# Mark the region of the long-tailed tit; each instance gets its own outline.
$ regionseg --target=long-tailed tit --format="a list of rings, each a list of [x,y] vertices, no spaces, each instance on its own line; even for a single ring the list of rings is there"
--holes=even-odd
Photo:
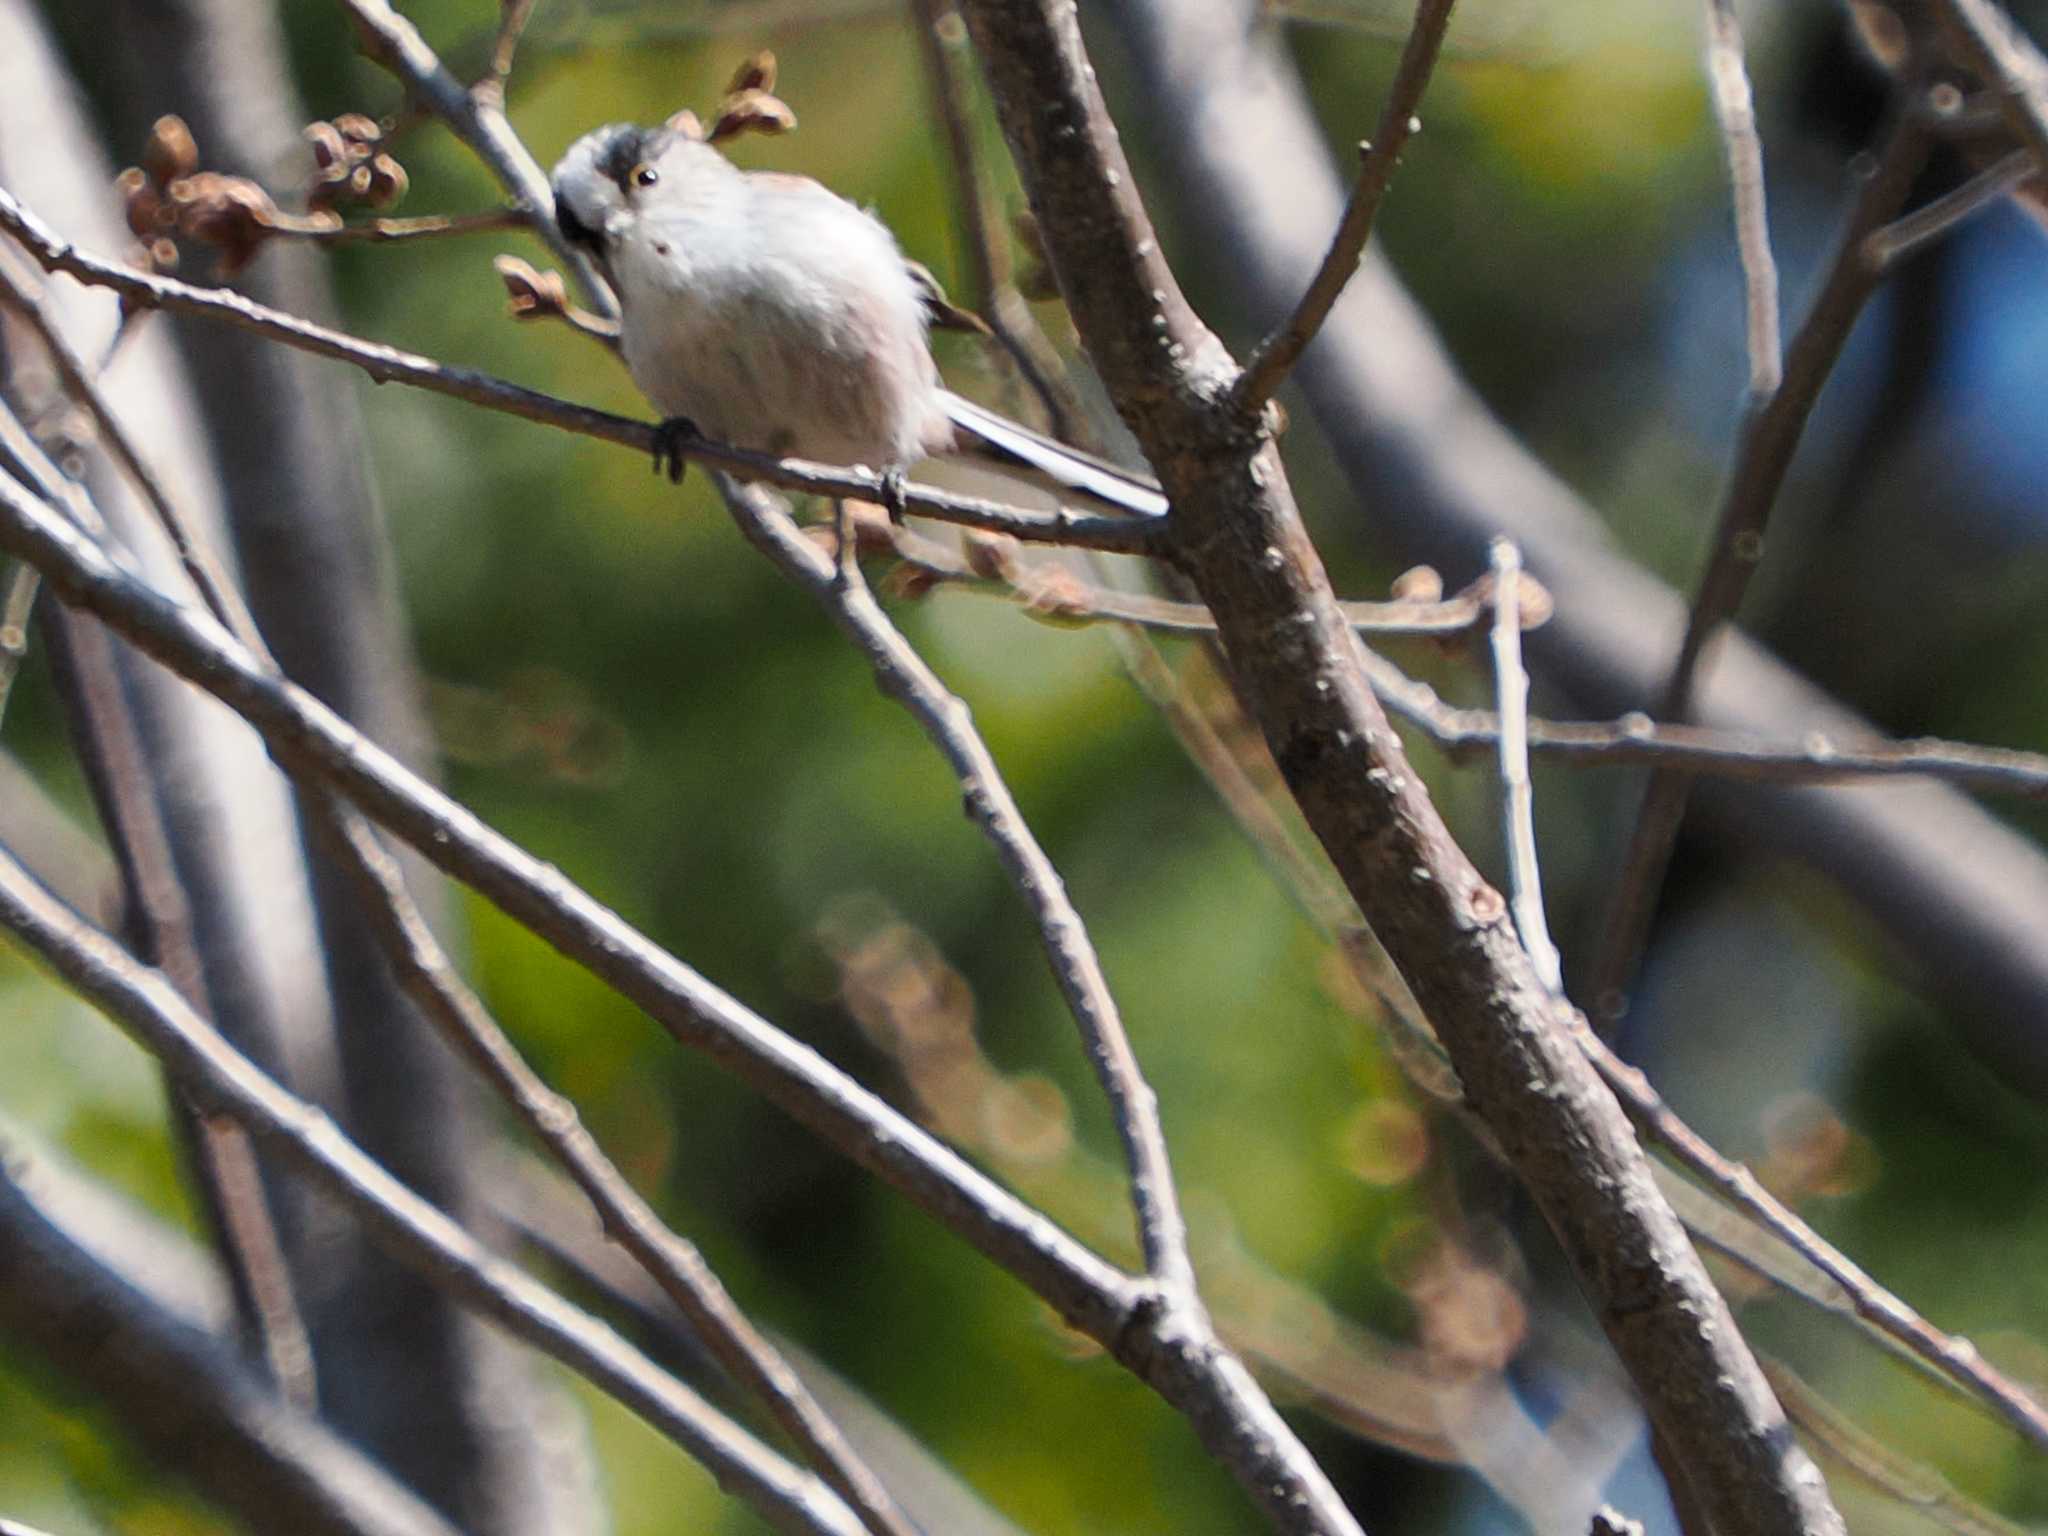
[[[715,147],[677,129],[611,125],[589,132],[570,147],[552,174],[557,218],[566,237],[590,249],[621,301],[621,349],[636,383],[665,416],[736,447],[894,473],[929,454],[956,453],[996,460],[1064,490],[1140,515],[1160,515],[1167,505],[1155,482],[1040,436],[941,387],[928,343],[928,327],[949,308],[928,275],[908,262],[890,232],[873,216],[807,177],[739,170]]]

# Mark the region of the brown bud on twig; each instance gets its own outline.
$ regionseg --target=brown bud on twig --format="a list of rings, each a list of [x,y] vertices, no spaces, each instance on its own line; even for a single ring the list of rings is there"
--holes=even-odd
[[[797,121],[793,110],[778,97],[763,89],[746,89],[729,94],[721,104],[718,115],[706,135],[707,141],[715,143],[745,132],[756,132],[774,135],[794,130]]]
[[[202,171],[173,182],[166,188],[177,211],[178,227],[184,235],[220,249],[227,271],[240,270],[279,229],[280,213],[273,199],[260,185],[247,178]]]
[[[152,127],[143,151],[143,167],[159,188],[192,174],[199,166],[199,156],[195,141],[186,123],[179,117],[168,114],[158,118]]]
[[[175,217],[166,206],[157,186],[140,167],[128,167],[116,179],[116,190],[122,201],[124,216],[130,231],[140,240],[146,243],[159,237]]]
[[[683,108],[671,115],[666,121],[665,126],[687,137],[702,142],[706,135],[701,121],[695,112],[687,108]]]
[[[560,273],[552,270],[541,272],[522,259],[509,255],[498,255],[492,263],[507,291],[512,314],[516,319],[526,320],[564,317],[570,307],[565,282]]]
[[[368,168],[370,182],[367,199],[372,207],[381,210],[389,207],[401,199],[409,188],[409,177],[400,163],[388,154],[381,153],[375,156]]]
[[[358,145],[373,146],[381,143],[383,136],[382,127],[374,120],[361,113],[344,113],[331,120],[334,127],[346,140]]]
[[[1438,602],[1443,596],[1443,581],[1440,573],[1430,566],[1418,564],[1397,576],[1389,588],[1393,600],[1403,602]]]
[[[348,143],[333,123],[322,120],[307,124],[301,132],[309,142],[316,164],[320,171],[327,172],[348,162]]]
[[[756,53],[742,63],[735,72],[727,88],[729,95],[750,91],[773,91],[777,76],[777,61],[773,52],[765,49]]]

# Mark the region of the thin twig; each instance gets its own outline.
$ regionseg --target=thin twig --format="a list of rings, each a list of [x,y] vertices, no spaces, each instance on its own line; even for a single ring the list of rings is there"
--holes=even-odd
[[[2048,61],[2003,11],[1989,0],[1933,0],[1955,45],[1971,66],[1993,87],[1999,108],[2017,138],[2030,149],[2040,170],[2048,175]]]
[[[1499,769],[1504,791],[1505,840],[1510,876],[1510,907],[1518,931],[1540,979],[1555,996],[1563,993],[1562,962],[1547,929],[1533,816],[1533,794],[1528,765],[1527,717],[1528,677],[1522,663],[1519,612],[1520,553],[1513,542],[1502,537],[1491,545],[1491,564],[1495,580],[1495,617],[1491,637],[1499,720]]]
[[[293,774],[329,784],[449,875],[468,884],[642,1007],[685,1043],[708,1053],[860,1164],[881,1176],[1032,1287],[1076,1327],[1108,1344],[1130,1324],[1138,1293],[1130,1281],[867,1090],[676,960],[551,867],[527,854],[385,753],[319,701],[270,673],[205,615],[152,590],[71,529],[67,519],[0,476],[0,549],[32,561],[61,598],[91,610],[137,647],[219,698],[249,721]]]
[[[546,174],[513,131],[503,109],[502,92],[472,91],[444,66],[413,25],[385,0],[342,0],[368,57],[402,80],[416,101],[433,112],[472,149],[519,204],[531,210],[552,210],[554,196]],[[585,252],[564,238],[551,217],[535,217],[533,228],[575,275],[600,315],[615,319],[619,311],[611,293]]]
[[[998,540],[976,546],[977,564],[913,530],[892,529],[894,552],[904,568],[934,583],[1002,598],[1058,622],[1112,622],[1162,633],[1214,637],[1216,621],[1204,605],[1090,584],[1063,565],[1022,565]],[[1489,624],[1494,602],[1491,578],[1483,577],[1452,597],[1432,600],[1348,601],[1340,605],[1348,621],[1361,634],[1379,637],[1427,638],[1449,643],[1475,634]],[[1533,628],[1548,616],[1545,602],[1524,592],[1522,628]]]
[[[1927,1520],[1961,1536],[2028,1536],[2027,1528],[2004,1518],[1962,1495],[1932,1467],[1896,1452],[1862,1429],[1779,1360],[1763,1361],[1768,1379],[1792,1419],[1826,1458]]]
[[[1942,238],[2028,180],[2048,173],[2043,171],[2030,150],[2015,149],[1967,181],[1869,235],[1866,245],[1869,260],[1886,271]]]
[[[600,1215],[606,1231],[657,1282],[734,1380],[761,1400],[819,1473],[848,1501],[874,1536],[915,1536],[904,1514],[775,1348],[754,1328],[695,1246],[671,1229],[636,1191],[584,1126],[573,1103],[550,1088],[521,1056],[481,1000],[463,981],[414,904],[398,865],[362,818],[329,794],[315,797],[324,829],[343,850],[342,867],[358,888],[365,911],[407,994],[450,1044],[472,1062],[567,1171]]]
[[[511,230],[532,231],[535,222],[524,207],[511,207],[457,215],[426,215],[407,217],[381,217],[359,222],[323,226],[289,227],[280,232],[285,235],[327,245],[396,243],[432,238]]]
[[[381,1245],[461,1301],[616,1397],[708,1468],[776,1530],[854,1536],[860,1523],[824,1484],[790,1466],[601,1324],[487,1250],[454,1222],[407,1189],[340,1132],[325,1114],[284,1090],[193,1012],[163,976],[139,964],[116,941],[77,918],[41,889],[12,857],[0,849],[0,925],[132,1034],[206,1110],[230,1115],[361,1219]]]
[[[2048,1449],[2048,1410],[1984,1359],[1970,1341],[1941,1331],[1885,1289],[1762,1186],[1748,1168],[1725,1158],[1672,1110],[1645,1074],[1626,1062],[1577,1015],[1573,1023],[1583,1049],[1632,1116],[1681,1163],[1728,1202],[1842,1289],[1857,1316],[1950,1379],[2036,1445]]]
[[[1314,337],[1354,274],[1369,242],[1375,218],[1407,142],[1421,125],[1414,115],[1436,64],[1454,0],[1420,0],[1373,142],[1362,147],[1360,169],[1341,222],[1322,263],[1294,311],[1256,350],[1235,385],[1234,403],[1243,416],[1255,416],[1262,410]]]
[[[1577,767],[1645,765],[1734,780],[1796,784],[1841,784],[1861,779],[1912,776],[1939,779],[1983,792],[2048,800],[2048,754],[1932,738],[1835,737],[1817,730],[1794,742],[1655,720],[1635,712],[1612,721],[1558,721],[1534,716],[1526,722],[1529,751]],[[1169,634],[1213,635],[1214,618],[1202,606],[1094,586],[1059,568],[1043,574],[1029,566],[999,577],[988,576],[926,538],[898,532],[895,545],[909,570],[951,588],[1001,598],[1058,624],[1109,623]],[[1499,751],[1501,728],[1497,712],[1450,705],[1431,687],[1368,648],[1364,665],[1374,691],[1389,710],[1416,729],[1455,762]],[[1434,604],[1347,602],[1339,606],[1360,634],[1456,638],[1486,620],[1494,601],[1476,587]]]
[[[1753,398],[1736,447],[1735,463],[1722,501],[1710,555],[1690,610],[1686,630],[1660,712],[1675,719],[1689,713],[1697,674],[1709,642],[1735,613],[1763,551],[1766,525],[1815,402],[1867,300],[1883,277],[1866,250],[1867,238],[1897,214],[1930,147],[1925,115],[1910,86],[1877,164],[1863,181],[1822,285],[1787,354],[1782,385],[1766,399]],[[1648,933],[1656,891],[1662,884],[1691,788],[1685,775],[1660,772],[1650,778],[1616,882],[1593,972],[1592,1002],[1601,1015],[1612,1020],[1625,1008],[1625,991]]]
[[[306,351],[356,366],[378,382],[396,382],[653,454],[659,437],[655,425],[584,407],[471,370],[446,365],[267,308],[229,290],[205,288],[103,262],[67,244],[4,190],[0,190],[0,226],[45,268],[121,294],[133,305],[193,314],[245,328]],[[1027,540],[1126,553],[1142,552],[1157,538],[1158,520],[1082,514],[1063,508],[1042,512],[911,484],[903,496],[907,511]],[[782,460],[695,438],[671,444],[691,461],[787,489],[820,496],[850,496],[877,503],[892,493],[884,477],[798,460]]]
[[[1707,0],[1707,70],[1710,92],[1727,159],[1746,300],[1746,344],[1749,363],[1749,394],[1758,401],[1777,391],[1782,378],[1778,275],[1770,243],[1762,153],[1736,0]]]
[[[102,442],[125,475],[133,482],[203,601],[220,621],[246,643],[261,643],[254,620],[240,593],[203,540],[189,530],[171,502],[168,493],[98,389],[92,366],[78,354],[42,302],[42,296],[16,278],[13,260],[0,260],[0,303],[17,313],[31,328],[43,346],[66,394],[87,411]],[[54,486],[44,485],[45,495],[56,495]]]
[[[495,104],[502,106],[506,87],[518,46],[535,5],[535,0],[501,0],[500,22],[493,44],[486,78],[475,87],[473,91],[489,93]]]
[[[967,812],[995,847],[999,861],[1032,912],[1063,996],[1080,1029],[1086,1053],[1109,1102],[1124,1149],[1147,1274],[1186,1302],[1194,1297],[1194,1275],[1155,1096],[1144,1077],[1082,919],[1013,799],[964,702],[950,692],[888,618],[861,576],[852,529],[843,518],[837,560],[828,559],[769,497],[727,484],[721,487],[741,532],[791,579],[817,599],[868,660],[883,691],[903,703],[946,759],[961,783]]]
[[[965,38],[964,25],[948,0],[912,0],[913,19],[934,110],[944,130],[956,211],[964,227],[964,245],[971,282],[968,307],[981,315],[1041,404],[1053,436],[1081,447],[1095,446],[1077,436],[1083,417],[1063,375],[1059,356],[1035,322],[1012,281],[1008,251],[997,230],[995,207],[974,138],[961,59]]]

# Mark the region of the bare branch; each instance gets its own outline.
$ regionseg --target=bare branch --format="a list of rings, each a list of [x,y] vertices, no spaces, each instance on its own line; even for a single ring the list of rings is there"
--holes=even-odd
[[[290,768],[328,783],[452,876],[464,881],[645,1009],[686,1044],[706,1052],[860,1164],[892,1184],[1018,1277],[1088,1335],[1113,1346],[1131,1320],[1139,1295],[1130,1281],[816,1054],[788,1038],[644,937],[552,868],[529,856],[399,764],[309,695],[272,675],[203,615],[145,587],[8,478],[0,477],[0,547],[33,561],[60,596],[97,614],[137,647],[242,713]]]
[[[554,197],[546,175],[513,131],[503,109],[502,90],[477,92],[467,89],[439,60],[411,22],[384,0],[343,0],[367,56],[402,80],[415,99],[441,119],[468,145],[524,208],[551,211]],[[578,279],[598,313],[614,319],[618,310],[610,292],[584,252],[565,240],[551,216],[534,218],[534,229]]]
[[[358,885],[362,904],[407,993],[444,1037],[479,1069],[581,1188],[604,1222],[606,1232],[638,1262],[676,1305],[734,1380],[759,1397],[817,1470],[847,1501],[874,1536],[914,1536],[905,1516],[773,1346],[757,1332],[694,1245],[669,1228],[619,1171],[581,1122],[572,1101],[553,1091],[523,1059],[477,995],[464,983],[407,893],[401,871],[360,815],[326,794],[315,797],[325,832],[345,849],[341,867]]]
[[[1421,127],[1415,113],[1436,64],[1454,0],[1420,0],[1374,139],[1361,147],[1361,164],[1351,197],[1325,259],[1294,311],[1256,350],[1234,387],[1235,406],[1247,417],[1255,416],[1278,389],[1286,375],[1315,336],[1355,272],[1369,241],[1375,218],[1409,138]]]
[[[206,1109],[231,1115],[359,1217],[383,1246],[462,1302],[612,1394],[697,1459],[777,1530],[805,1535],[854,1536],[860,1523],[824,1485],[792,1468],[613,1333],[486,1249],[448,1218],[410,1192],[339,1132],[325,1114],[286,1092],[195,1014],[167,981],[43,892],[12,857],[0,850],[0,925],[137,1038]]]
[[[1706,568],[1700,581],[1660,713],[1674,718],[1690,714],[1696,677],[1709,643],[1735,613],[1763,551],[1767,522],[1815,402],[1867,300],[1882,280],[1882,270],[1871,258],[1865,242],[1900,209],[1930,148],[1922,103],[1910,94],[1901,104],[1884,150],[1861,186],[1819,292],[1787,353],[1782,385],[1766,399],[1753,397],[1739,440]],[[1662,883],[1690,793],[1690,781],[1683,776],[1659,771],[1649,781],[1614,889],[1593,974],[1592,999],[1600,1013],[1615,1018],[1626,1007],[1624,994],[1649,931],[1655,893]]]
[[[2013,150],[1969,180],[1874,232],[1865,243],[1870,261],[1886,271],[1940,239],[2030,179],[2046,175],[2028,149]]]
[[[268,309],[229,290],[209,289],[126,269],[83,254],[55,235],[8,193],[0,189],[0,223],[43,267],[119,293],[133,305],[194,314],[248,329],[306,351],[356,366],[379,382],[397,382],[653,454],[658,439],[655,426],[584,407],[471,370],[449,366]],[[1039,512],[972,497],[958,496],[912,484],[902,497],[907,511],[1028,540],[1129,553],[1144,551],[1156,537],[1158,521],[1074,513],[1064,508]],[[794,460],[781,460],[693,438],[672,445],[693,462],[810,495],[854,497],[880,503],[893,493],[883,477]]]
[[[1765,1369],[1790,1414],[1828,1460],[1847,1468],[1854,1476],[1932,1522],[1961,1536],[2025,1536],[2025,1528],[2005,1519],[1962,1495],[1930,1466],[1892,1450],[1858,1426],[1781,1362],[1767,1361]]]
[[[279,234],[325,245],[405,243],[425,239],[513,230],[532,230],[536,224],[531,214],[521,206],[464,214],[374,218],[358,222],[308,227],[280,227]]]
[[[38,1355],[93,1394],[115,1422],[161,1463],[249,1521],[319,1536],[456,1536],[453,1526],[341,1436],[289,1403],[205,1329],[207,1320],[161,1297],[162,1282],[179,1272],[176,1264],[159,1262],[151,1287],[139,1283],[131,1266],[146,1251],[128,1211],[89,1197],[102,1194],[6,1131],[0,1131],[0,1317],[11,1342]]]
[[[1529,751],[1578,767],[1643,764],[1725,779],[1790,784],[1839,784],[1868,778],[1927,777],[1990,793],[2033,799],[2048,798],[2048,754],[1927,737],[1890,740],[1866,733],[1842,738],[1817,729],[1794,743],[1728,730],[1658,722],[1640,712],[1611,721],[1561,721],[1532,716],[1526,723]],[[1064,570],[1030,567],[988,575],[927,539],[899,529],[894,536],[896,552],[918,580],[1001,598],[1057,624],[1112,623],[1168,634],[1213,635],[1216,620],[1204,606],[1087,584]],[[1363,660],[1373,690],[1387,710],[1415,728],[1454,761],[1497,752],[1502,732],[1498,713],[1448,704],[1430,687],[1370,648]],[[1339,609],[1362,636],[1457,638],[1487,620],[1495,599],[1476,583],[1464,593],[1436,602],[1343,602]],[[1527,593],[1522,598],[1525,631],[1536,625]]]
[[[1528,678],[1522,664],[1518,590],[1521,568],[1519,552],[1510,540],[1496,540],[1492,552],[1496,605],[1492,638],[1499,720],[1499,768],[1504,790],[1504,826],[1510,873],[1510,905],[1519,934],[1540,979],[1555,997],[1563,994],[1562,962],[1547,929],[1533,817],[1533,795],[1528,766],[1527,714]]]
[[[1747,1167],[1726,1159],[1672,1110],[1649,1080],[1580,1021],[1579,1041],[1605,1080],[1640,1124],[1683,1166],[1703,1180],[1726,1201],[1844,1291],[1856,1315],[1924,1361],[2038,1446],[2048,1450],[2048,1409],[1985,1360],[1970,1341],[1942,1332],[1870,1277],[1848,1257],[1829,1244],[1763,1186]]]
[[[66,393],[87,410],[108,452],[139,491],[196,590],[221,622],[248,642],[256,633],[255,623],[237,589],[204,543],[191,534],[172,506],[166,490],[114,413],[109,409],[94,382],[97,370],[77,353],[43,305],[41,296],[16,278],[10,253],[0,261],[0,302],[23,319],[42,344]],[[45,495],[56,496],[55,486],[44,484]]]
[[[1347,887],[1436,1026],[1474,1103],[1546,1216],[1658,1427],[1682,1456],[1687,1478],[1726,1534],[1840,1532],[1841,1523],[1655,1181],[1625,1117],[1568,1035],[1507,921],[1506,907],[1452,840],[1375,701],[1269,438],[1244,432],[1240,413],[1214,408],[1238,383],[1223,347],[1194,315],[1163,259],[1107,113],[1070,4],[969,1],[966,9],[1011,143],[1077,324],[1111,392],[1170,493],[1169,550],[1216,616],[1237,689]],[[1323,1489],[1304,1481],[1267,1507],[1289,1529],[1349,1527],[1341,1507],[1307,1503]]]
[[[1762,155],[1736,0],[1707,0],[1707,69],[1711,95],[1728,162],[1741,264],[1745,281],[1750,396],[1758,401],[1777,391],[1782,378],[1778,277],[1770,242]]]
[[[1012,281],[1007,249],[997,228],[997,210],[973,139],[963,61],[965,26],[948,0],[912,0],[913,21],[935,114],[944,129],[954,205],[965,231],[965,252],[972,282],[968,306],[982,316],[1041,404],[1054,437],[1086,448],[1078,404],[1062,375],[1061,360],[1037,324]]]
[[[2043,174],[2048,174],[2048,61],[1992,0],[1932,0],[1959,52],[1994,89],[1999,108],[2016,137],[2027,146]]]
[[[843,517],[836,568],[766,496],[750,495],[729,484],[722,487],[740,530],[790,578],[821,602],[874,669],[882,689],[909,710],[960,780],[967,812],[992,843],[1003,868],[1033,914],[1043,945],[1123,1142],[1141,1246],[1149,1276],[1183,1304],[1193,1303],[1195,1279],[1155,1096],[1144,1078],[1082,919],[1007,788],[963,701],[953,695],[889,620],[860,576],[856,538]]]
[[[501,12],[499,27],[492,47],[487,78],[473,89],[478,92],[488,92],[498,105],[503,103],[505,89],[518,46],[535,5],[535,0],[500,0]]]

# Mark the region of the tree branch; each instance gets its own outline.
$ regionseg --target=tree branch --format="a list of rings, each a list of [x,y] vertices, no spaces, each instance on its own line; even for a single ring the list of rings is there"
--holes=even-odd
[[[1763,552],[1766,526],[1810,414],[1864,306],[1883,278],[1865,242],[1900,209],[1927,155],[1930,142],[1917,87],[1908,87],[1882,154],[1860,188],[1819,292],[1786,355],[1782,383],[1767,396],[1752,396],[1706,563],[1660,712],[1673,718],[1691,714],[1696,678],[1711,639],[1734,615]],[[1686,776],[1658,771],[1650,778],[1622,861],[1593,972],[1592,998],[1601,1013],[1612,1019],[1625,1010],[1625,993],[1654,916],[1654,899],[1668,866],[1691,788]]]
[[[379,383],[396,382],[653,454],[657,441],[657,427],[564,401],[475,371],[444,364],[272,310],[229,290],[205,288],[120,267],[84,254],[61,239],[6,191],[0,188],[0,226],[45,268],[118,293],[132,305],[192,314],[248,329],[304,351],[354,365]],[[1081,514],[1065,509],[1039,512],[911,484],[902,498],[907,511],[1027,540],[1126,553],[1142,552],[1156,537],[1157,520]],[[854,497],[880,503],[893,493],[882,477],[795,460],[781,460],[695,438],[672,445],[693,462],[810,495]]]
[[[1005,872],[1032,912],[1049,961],[1105,1096],[1124,1149],[1142,1251],[1149,1276],[1184,1302],[1193,1302],[1195,1279],[1154,1092],[1146,1082],[1086,928],[1055,869],[1032,834],[962,700],[953,695],[889,620],[860,575],[856,539],[842,517],[836,562],[823,555],[768,498],[728,484],[721,487],[741,532],[787,576],[820,602],[873,668],[880,686],[910,712],[960,780],[967,813],[992,843]]]
[[[1678,1223],[1660,1196],[1626,1119],[1557,1018],[1506,918],[1505,906],[1452,841],[1374,700],[1349,631],[1297,514],[1276,450],[1228,407],[1237,371],[1188,306],[1158,249],[1087,60],[1071,5],[970,0],[967,10],[1007,132],[1076,321],[1115,399],[1171,494],[1168,554],[1187,572],[1216,616],[1238,691],[1351,893],[1443,1037],[1471,1100],[1543,1210],[1658,1427],[1682,1457],[1690,1482],[1726,1533],[1839,1532],[1843,1527]]]
[[[415,1196],[348,1140],[326,1115],[286,1092],[195,1014],[167,981],[45,893],[11,856],[0,850],[0,925],[125,1028],[172,1073],[203,1109],[230,1115],[359,1217],[381,1245],[467,1305],[612,1394],[698,1460],[776,1529],[804,1536],[855,1536],[859,1521],[821,1482],[799,1473],[599,1323],[491,1253],[448,1218]]]
[[[1327,254],[1294,311],[1254,351],[1235,387],[1237,408],[1248,418],[1256,417],[1316,335],[1356,271],[1370,239],[1375,219],[1409,138],[1422,127],[1415,113],[1435,67],[1455,0],[1420,0],[1373,140],[1360,146],[1361,162],[1356,184]]]
[[[193,1320],[180,1316],[94,1256],[100,1234],[84,1231],[43,1160],[0,1131],[0,1326],[87,1391],[161,1463],[258,1527],[283,1528],[313,1536],[456,1536],[455,1528],[395,1479],[317,1419],[293,1406]],[[133,1234],[123,1230],[114,1241],[125,1257],[135,1255]]]

